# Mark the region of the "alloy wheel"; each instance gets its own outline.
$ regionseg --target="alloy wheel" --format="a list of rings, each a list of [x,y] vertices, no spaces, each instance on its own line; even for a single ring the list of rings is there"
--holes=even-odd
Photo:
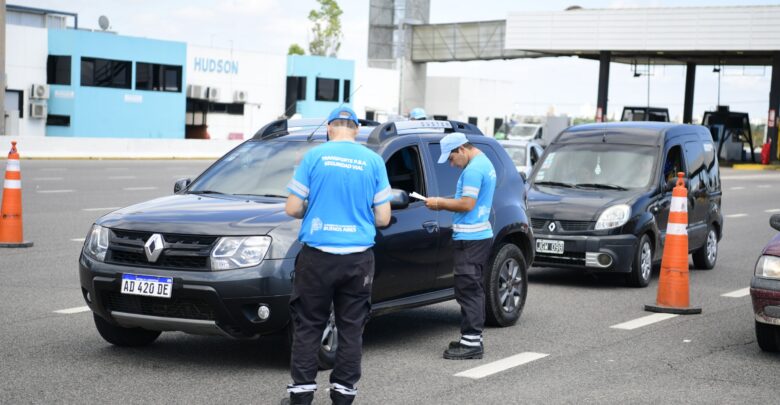
[[[522,283],[523,281],[519,263],[514,259],[510,258],[503,263],[499,275],[499,301],[504,312],[511,313],[515,311],[519,305],[522,293]]]

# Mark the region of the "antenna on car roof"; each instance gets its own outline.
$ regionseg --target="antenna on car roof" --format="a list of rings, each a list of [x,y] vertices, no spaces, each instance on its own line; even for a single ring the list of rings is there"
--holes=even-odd
[[[311,142],[313,137],[316,132],[320,128],[326,123],[327,119],[327,116],[326,119],[317,126],[307,138],[307,142]],[[344,99],[347,100],[352,100],[352,96],[361,88],[362,88],[362,84],[361,83],[354,91],[350,93],[348,98]],[[345,103],[347,101],[342,101],[337,108],[341,108]],[[326,140],[327,138],[327,132],[326,134]]]

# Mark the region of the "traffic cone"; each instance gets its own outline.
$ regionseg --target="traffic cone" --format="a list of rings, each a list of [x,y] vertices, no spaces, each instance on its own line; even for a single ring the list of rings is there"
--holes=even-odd
[[[687,204],[687,191],[683,179],[684,173],[679,172],[676,186],[673,191],[666,236],[663,253],[656,303],[655,305],[645,305],[645,311],[678,314],[697,314],[702,312],[701,307],[691,307],[689,301],[688,241],[687,228],[688,223]]]
[[[16,142],[13,140],[11,150],[8,156],[2,199],[2,204],[0,207],[0,248],[16,248],[29,247],[33,246],[33,242],[25,242],[23,238],[22,211],[22,196],[20,166],[19,155],[16,149]]]

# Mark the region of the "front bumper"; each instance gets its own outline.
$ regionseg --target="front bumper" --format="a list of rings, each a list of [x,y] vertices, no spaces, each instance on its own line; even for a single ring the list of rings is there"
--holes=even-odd
[[[204,335],[222,335],[238,338],[249,338],[279,332],[289,323],[289,298],[292,286],[291,275],[294,268],[294,259],[274,260],[264,260],[259,266],[243,269],[211,272],[171,270],[110,264],[95,261],[82,254],[79,263],[79,274],[83,297],[92,311],[110,322],[126,327],[139,327],[151,330],[178,331]],[[123,273],[168,277],[173,277],[173,289],[171,299],[120,294],[120,286]],[[256,313],[260,304],[270,308],[270,317],[262,321]]]
[[[564,241],[564,250],[563,254],[542,253],[537,250],[533,265],[543,267],[556,267],[579,268],[597,271],[620,272],[630,272],[637,244],[637,237],[633,235],[576,235],[535,233],[535,238],[539,247],[539,240],[553,240]],[[611,259],[611,263],[607,265],[600,265],[596,260],[599,254],[607,254]]]
[[[756,321],[762,323],[780,326],[780,280],[768,279],[757,277],[753,277],[751,284],[750,293]]]

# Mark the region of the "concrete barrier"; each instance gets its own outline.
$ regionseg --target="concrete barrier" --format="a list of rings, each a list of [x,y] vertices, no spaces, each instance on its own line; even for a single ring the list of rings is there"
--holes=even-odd
[[[244,141],[237,140],[153,139],[111,138],[72,138],[58,137],[0,136],[0,151],[10,147],[10,141],[16,141],[22,159],[217,159]]]

